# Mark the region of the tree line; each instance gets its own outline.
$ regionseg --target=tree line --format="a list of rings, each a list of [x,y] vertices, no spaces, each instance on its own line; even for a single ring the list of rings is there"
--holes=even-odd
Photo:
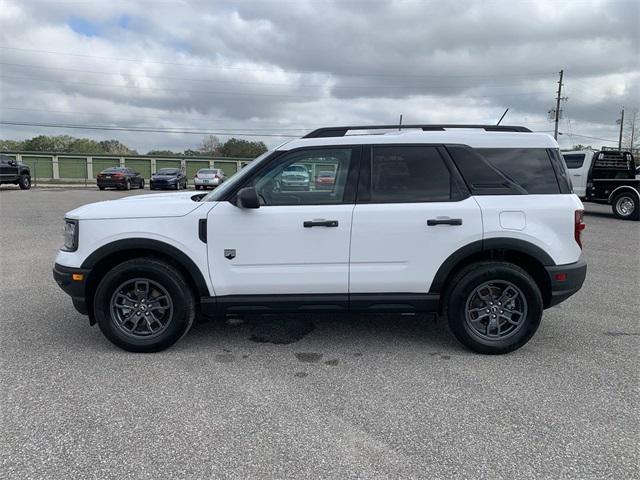
[[[29,139],[19,141],[15,140],[0,140],[0,151],[19,151],[65,153],[92,154],[138,155],[138,152],[117,140],[113,139],[98,141],[86,138],[78,138],[67,135],[50,136],[40,135]],[[146,155],[171,156],[205,156],[255,158],[268,150],[263,141],[250,141],[242,139],[232,138],[222,143],[214,134],[204,138],[195,149],[188,148],[183,151],[161,150],[157,149],[148,151]]]

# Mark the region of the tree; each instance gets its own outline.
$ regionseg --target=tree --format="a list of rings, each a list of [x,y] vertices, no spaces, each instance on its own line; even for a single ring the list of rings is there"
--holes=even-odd
[[[146,155],[166,156],[170,156],[181,155],[180,153],[177,153],[170,150],[149,150]]]
[[[575,144],[577,145],[573,145],[572,150],[583,150],[592,149],[592,146],[590,145],[587,146],[582,144]]]
[[[623,134],[623,138],[622,147],[636,153],[640,150],[640,120],[637,112],[633,112],[633,113],[627,121],[625,129]]]
[[[235,157],[254,158],[267,151],[267,147],[262,141],[254,142],[241,139],[231,138],[221,146],[220,151],[221,155],[225,157]]]
[[[106,153],[112,153],[121,155],[128,154],[137,154],[138,152],[131,149],[119,141],[114,139],[102,141],[98,143],[102,149]]]
[[[214,135],[209,135],[204,137],[199,147],[199,151],[201,155],[216,156],[220,156],[220,149],[222,144],[218,138]]]

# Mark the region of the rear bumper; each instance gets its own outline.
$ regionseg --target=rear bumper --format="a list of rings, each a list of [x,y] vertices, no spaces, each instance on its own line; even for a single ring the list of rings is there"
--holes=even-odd
[[[570,264],[555,266],[545,267],[551,286],[551,296],[547,307],[555,306],[564,301],[577,292],[582,286],[586,278],[587,262],[582,258],[577,262]]]
[[[126,185],[126,181],[125,179],[119,180],[113,180],[109,179],[111,180],[98,180],[97,182],[97,186],[99,187],[112,188],[118,188],[125,187]]]
[[[76,268],[63,266],[56,263],[53,268],[53,275],[54,279],[61,289],[72,298],[73,304],[77,311],[84,315],[88,315],[88,308],[86,296],[86,285],[89,274],[91,270],[87,269]],[[78,274],[82,275],[82,280],[73,280],[73,274]]]
[[[219,185],[220,183],[220,179],[212,179],[214,178],[208,179],[201,179],[196,177],[194,180],[194,184],[196,185],[203,186],[210,186],[214,187]]]

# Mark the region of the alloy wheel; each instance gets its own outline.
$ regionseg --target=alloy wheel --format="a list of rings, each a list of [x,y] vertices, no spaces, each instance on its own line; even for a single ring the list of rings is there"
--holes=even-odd
[[[499,280],[483,283],[472,291],[466,302],[465,309],[465,321],[474,334],[486,340],[500,340],[510,337],[520,330],[527,316],[527,301],[521,290],[511,282]]]
[[[173,303],[169,294],[163,286],[153,280],[142,278],[135,278],[122,283],[113,293],[110,303],[110,311],[112,320],[115,324],[125,335],[136,338],[147,338],[159,335],[167,328],[171,321],[173,314]]]

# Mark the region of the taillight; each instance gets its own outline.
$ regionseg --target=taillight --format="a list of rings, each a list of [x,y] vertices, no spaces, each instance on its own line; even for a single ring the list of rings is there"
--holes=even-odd
[[[584,221],[584,210],[576,210],[574,216],[574,237],[576,241],[582,250],[583,247],[581,235],[583,230],[586,228]]]
[[[219,175],[215,174],[213,178],[215,179],[219,179],[220,178]]]

